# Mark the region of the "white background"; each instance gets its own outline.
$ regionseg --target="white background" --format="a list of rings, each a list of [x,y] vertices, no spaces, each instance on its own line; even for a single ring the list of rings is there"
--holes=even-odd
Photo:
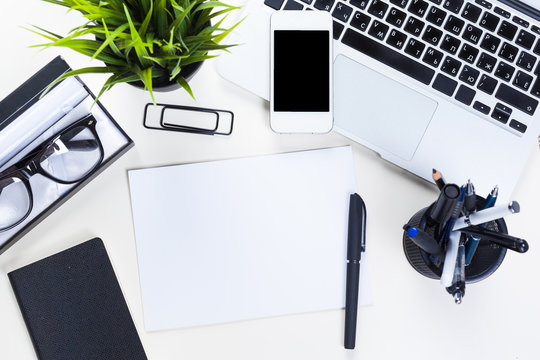
[[[190,83],[197,97],[197,103],[181,90],[156,95],[159,102],[230,109],[235,112],[235,129],[230,137],[216,137],[145,130],[141,124],[144,105],[150,100],[149,95],[129,85],[116,86],[101,98],[105,106],[135,142],[136,146],[0,257],[0,359],[36,359],[33,348],[6,274],[12,270],[97,236],[104,240],[147,354],[150,359],[339,359],[538,359],[540,355],[540,270],[538,221],[540,214],[540,151],[535,149],[512,197],[521,203],[522,213],[506,219],[510,232],[529,241],[530,249],[526,254],[509,253],[498,271],[486,280],[468,287],[463,303],[457,307],[438,282],[422,277],[409,266],[402,249],[402,226],[414,212],[432,202],[437,196],[436,187],[382,160],[373,152],[335,133],[320,136],[273,134],[268,123],[268,103],[221,79],[215,70],[215,62],[209,60]],[[367,238],[374,305],[359,309],[357,350],[343,350],[343,311],[332,311],[150,333],[144,331],[136,252],[127,177],[128,169],[250,156],[344,145],[353,145],[358,189],[368,208]],[[42,40],[19,26],[35,24],[62,34],[82,23],[76,13],[65,15],[65,8],[38,1],[3,0],[1,10],[2,56],[0,60],[0,98],[4,98],[32,74],[60,53],[74,69],[93,64],[86,57],[60,49],[37,50],[27,47]],[[96,94],[107,77],[91,74],[82,78]]]

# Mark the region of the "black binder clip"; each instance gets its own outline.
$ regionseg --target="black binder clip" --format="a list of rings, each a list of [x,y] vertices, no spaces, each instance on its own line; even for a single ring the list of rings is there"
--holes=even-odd
[[[181,132],[208,135],[229,135],[233,132],[234,116],[233,112],[226,110],[167,104],[159,104],[147,103],[144,110],[143,126],[148,129]],[[159,112],[159,120],[151,122],[148,115],[150,111]],[[177,113],[182,111],[184,114]],[[174,110],[175,114],[171,114]]]

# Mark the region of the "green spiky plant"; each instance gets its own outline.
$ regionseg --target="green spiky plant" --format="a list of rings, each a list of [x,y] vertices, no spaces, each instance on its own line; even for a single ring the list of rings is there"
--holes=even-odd
[[[68,48],[95,59],[101,60],[106,65],[97,67],[88,67],[68,72],[57,79],[51,86],[68,77],[82,74],[97,73],[108,73],[112,74],[104,84],[97,98],[113,86],[119,83],[142,81],[154,100],[152,84],[152,80],[166,76],[170,82],[176,82],[193,97],[193,92],[181,72],[184,67],[216,56],[208,52],[215,50],[226,50],[230,45],[220,45],[221,40],[235,28],[238,23],[227,29],[219,27],[230,11],[239,8],[212,0],[42,0],[47,2],[63,6],[80,12],[87,20],[85,24],[70,31],[67,36],[61,36],[37,26],[29,30],[50,40],[50,42],[32,46],[49,48],[55,46]],[[211,22],[216,16],[218,21],[212,26]]]

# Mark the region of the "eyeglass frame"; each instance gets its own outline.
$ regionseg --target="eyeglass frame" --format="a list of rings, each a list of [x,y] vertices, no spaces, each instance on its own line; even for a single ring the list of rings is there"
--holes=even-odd
[[[0,181],[9,178],[16,178],[20,179],[26,188],[29,196],[29,204],[27,212],[19,221],[5,228],[0,228],[0,232],[6,231],[18,226],[29,216],[33,209],[34,202],[32,189],[30,185],[30,178],[35,175],[39,174],[55,182],[62,184],[73,184],[81,182],[85,180],[93,174],[102,162],[104,158],[104,149],[96,129],[96,125],[97,121],[92,114],[88,114],[44,141],[27,155],[16,163],[0,173]],[[83,177],[74,181],[67,181],[56,178],[44,170],[41,165],[39,160],[51,145],[55,143],[61,136],[79,126],[83,126],[90,130],[95,137],[100,151],[100,156],[94,167]]]

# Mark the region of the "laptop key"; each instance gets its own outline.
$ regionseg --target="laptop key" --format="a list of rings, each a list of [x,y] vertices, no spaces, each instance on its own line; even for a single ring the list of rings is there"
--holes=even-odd
[[[490,31],[495,31],[496,28],[500,21],[499,17],[486,11],[482,17],[479,23],[480,26]]]
[[[512,109],[500,103],[497,103],[495,107],[491,116],[494,119],[505,124],[507,123],[511,115],[512,111]]]
[[[531,94],[536,97],[540,97],[540,78],[537,78],[533,85],[531,89]],[[539,66],[540,68],[540,65]]]
[[[437,45],[442,37],[443,33],[442,31],[430,25],[429,24],[424,33],[422,37],[422,39],[428,42],[433,45]]]
[[[362,10],[363,10],[366,8],[369,1],[370,0],[351,0],[350,3],[352,5]]]
[[[494,10],[495,13],[509,19],[511,16],[511,14],[507,11],[499,7],[495,7]]]
[[[459,35],[465,24],[465,22],[456,16],[452,15],[450,15],[444,27],[444,29],[456,35]]]
[[[473,44],[477,44],[483,32],[482,30],[472,25],[468,25],[465,29],[465,30],[462,36],[465,40],[472,42]]]
[[[444,8],[445,8],[457,14],[460,10],[464,2],[464,0],[444,0],[444,5],[443,3]]]
[[[437,26],[441,26],[443,23],[446,17],[447,13],[443,10],[433,6],[429,9],[427,17],[426,18],[427,21]]]
[[[456,54],[457,51],[461,43],[462,42],[458,39],[450,35],[446,35],[443,39],[443,40],[440,46],[441,49],[448,52],[452,54]]]
[[[353,10],[352,8],[340,2],[339,2],[334,9],[333,13],[332,14],[333,17],[346,23],[348,21]]]
[[[493,35],[489,34],[486,33],[483,40],[480,45],[480,47],[492,53],[495,53],[497,49],[501,42],[501,39]]]
[[[528,28],[530,24],[525,20],[516,16],[515,15],[512,19],[512,21],[524,27]]]
[[[373,15],[382,19],[386,13],[389,6],[389,5],[380,0],[372,0],[372,2],[369,8],[368,9],[368,13],[372,14]]]
[[[483,52],[480,56],[477,65],[479,68],[489,73],[491,73],[493,70],[497,61],[498,60],[494,57],[488,54]]]
[[[389,26],[375,19],[374,20],[370,28],[367,33],[374,37],[375,37],[382,41],[385,37],[389,29]]]
[[[517,66],[518,66],[528,71],[532,71],[534,66],[536,62],[536,57],[530,54],[523,51],[522,51],[518,58],[517,63],[516,61]]]
[[[533,77],[522,71],[518,71],[515,78],[512,84],[520,88],[525,91],[528,91],[533,81]]]
[[[486,75],[482,75],[478,84],[477,88],[482,91],[490,95],[493,94],[494,91],[498,83],[498,81],[497,80]]]
[[[418,40],[411,38],[408,43],[405,49],[405,53],[406,53],[416,58],[420,58],[421,55],[426,45]]]
[[[407,38],[407,35],[399,31],[395,30],[391,30],[388,37],[386,42],[393,47],[398,49],[402,49],[404,45]]]
[[[408,12],[409,12],[422,18],[425,14],[429,5],[426,1],[420,0],[413,0],[408,8]]]
[[[511,41],[512,41],[515,36],[518,29],[517,26],[510,23],[506,21],[503,21],[497,33],[498,35]]]
[[[515,41],[518,45],[523,47],[527,49],[531,49],[536,39],[536,37],[531,33],[524,30],[521,30],[518,35]]]
[[[441,70],[451,76],[455,77],[458,73],[461,66],[461,62],[455,59],[448,56],[447,56],[443,62],[443,64],[441,68]]]
[[[470,63],[474,63],[476,59],[479,52],[480,51],[476,48],[466,43],[465,43],[462,48],[458,56],[460,58]]]
[[[284,0],[266,0],[264,1],[265,5],[266,5],[276,10],[279,10],[283,4],[284,2]]]
[[[485,0],[475,0],[475,4],[476,3],[488,9],[491,9],[492,8],[492,4],[489,2]]]
[[[466,64],[461,72],[459,79],[464,82],[471,86],[474,86],[480,74],[478,70],[471,67],[467,65]]]
[[[391,49],[380,43],[364,35],[350,29],[347,29],[342,39],[343,43],[364,54],[373,58],[394,69],[407,75],[424,84],[429,85],[435,74],[434,70],[396,51]]]
[[[416,18],[411,16],[407,21],[404,30],[409,33],[415,36],[419,36],[423,29],[425,25],[425,23],[420,20]]]
[[[342,33],[344,29],[344,25],[335,21],[333,21],[333,38],[336,40],[338,40]]]
[[[483,114],[487,115],[489,114],[491,110],[490,107],[478,101],[477,101],[473,104],[473,108]]]
[[[386,18],[386,22],[390,23],[389,24],[399,28],[402,26],[404,22],[406,17],[406,13],[396,8],[392,8],[389,12]]]
[[[455,99],[465,104],[466,105],[470,105],[472,102],[476,94],[476,91],[464,85],[460,85],[460,86],[455,96]]]
[[[351,25],[361,31],[366,31],[367,28],[371,19],[368,15],[365,14],[358,11],[356,11],[351,21]]]
[[[513,62],[517,56],[519,50],[517,47],[505,42],[501,48],[501,49],[498,55],[503,58],[511,62]]]
[[[508,64],[502,61],[501,61],[497,67],[496,71],[495,72],[495,76],[505,81],[510,81],[511,78],[515,71],[515,68]]]
[[[464,8],[463,12],[462,13],[462,17],[474,23],[478,20],[482,11],[481,8],[480,8],[476,6],[471,3],[467,3]]]
[[[435,89],[441,92],[446,95],[451,96],[452,96],[456,88],[458,83],[454,80],[442,74],[438,74],[432,86]]]
[[[303,5],[299,3],[292,0],[288,0],[284,8],[282,9],[287,10],[303,10]]]
[[[333,0],[316,0],[314,6],[316,9],[326,11],[330,11],[335,1]]]
[[[533,50],[534,53],[540,55],[540,40],[538,40]]]
[[[441,62],[444,55],[443,53],[431,47],[429,47],[424,56],[422,60],[424,62],[436,68],[439,66]]]
[[[391,3],[402,8],[405,8],[409,0],[390,0]]]
[[[527,126],[516,120],[512,119],[509,124],[510,127],[518,131],[519,132],[523,133],[526,131],[527,127]]]
[[[309,5],[314,1],[312,0],[300,0],[303,2]]]
[[[534,24],[531,28],[531,30],[537,34],[539,34],[540,36],[540,27],[539,27],[535,25]]]
[[[519,91],[503,83],[502,83],[497,91],[495,95],[496,98],[530,115],[533,115],[538,105],[538,101]]]

